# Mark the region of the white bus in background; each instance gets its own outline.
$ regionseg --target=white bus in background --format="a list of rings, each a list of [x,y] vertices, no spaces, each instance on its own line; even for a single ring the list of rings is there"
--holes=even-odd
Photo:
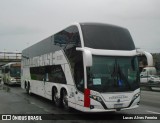
[[[143,68],[142,72],[140,74],[140,82],[143,83],[148,83],[150,81],[151,77],[157,75],[157,72],[155,67],[147,67]]]
[[[6,65],[2,66],[2,79],[3,83],[11,85],[19,84],[20,86],[21,82],[21,77],[20,79],[21,75],[20,76],[21,72],[21,63],[19,62],[13,62],[11,63],[7,63]]]
[[[157,71],[154,65],[153,58],[152,54],[143,50],[139,49],[137,49],[138,54],[139,52],[139,57],[142,57],[140,56],[145,55],[146,59],[146,65],[142,65],[144,64],[140,63],[141,68],[143,68],[140,74],[140,81],[141,85],[146,86],[150,86],[151,88],[152,84],[154,86],[159,86],[160,77],[157,75]]]
[[[95,23],[75,23],[67,28],[27,48],[22,51],[22,76],[21,87],[27,91],[28,94],[33,93],[54,101],[56,106],[61,106],[65,109],[73,108],[85,112],[97,112],[118,111],[128,109],[132,109],[138,107],[140,101],[139,72],[138,65],[137,54],[134,43],[132,39],[128,30],[124,28],[117,26],[107,24]]]

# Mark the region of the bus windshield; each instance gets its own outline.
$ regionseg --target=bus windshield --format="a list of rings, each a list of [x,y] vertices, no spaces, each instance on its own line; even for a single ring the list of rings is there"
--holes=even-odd
[[[120,50],[133,50],[135,49],[135,45],[134,44],[131,36],[128,30],[124,28],[119,27],[111,25],[103,24],[91,24],[83,23],[85,24],[81,24],[82,31],[84,40],[84,46],[87,47],[97,49]]]
[[[10,76],[13,77],[20,77],[20,67],[18,66],[12,66],[10,69]]]
[[[92,67],[87,67],[87,85],[89,89],[94,90],[100,92],[118,92],[133,91],[138,88],[139,88],[139,73],[137,57],[116,57],[98,56],[93,56],[93,63]]]

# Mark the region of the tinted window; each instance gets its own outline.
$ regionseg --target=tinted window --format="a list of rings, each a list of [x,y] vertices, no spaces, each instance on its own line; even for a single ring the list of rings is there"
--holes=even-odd
[[[61,83],[66,84],[66,79],[63,71],[60,65],[55,65],[57,66],[52,66],[51,73],[49,73],[49,81],[51,81],[57,83]]]
[[[78,90],[82,92],[84,91],[84,74],[83,63],[83,59],[82,52],[80,51],[76,51],[76,47],[72,47],[74,48],[67,49],[66,52],[65,51],[67,57],[69,61],[71,66],[71,70],[74,76],[75,83]]]
[[[138,65],[138,61],[136,57],[116,57],[98,56],[93,56],[93,66],[91,67],[87,67],[87,84],[89,89],[94,90],[100,92],[118,92],[133,91],[139,88],[139,74]]]
[[[13,77],[20,77],[20,75],[21,71],[20,66],[18,67],[11,67],[10,70],[10,76]]]
[[[60,83],[66,84],[66,81],[64,73],[60,65],[54,65],[50,66],[46,66],[38,67],[34,67],[30,68],[31,78],[32,80],[47,81],[51,82]]]
[[[70,45],[73,46],[71,45],[80,46],[80,38],[79,34],[78,29],[76,26],[72,26],[70,27],[69,27],[65,29],[54,35],[54,44],[57,45],[64,46],[66,49],[66,46]]]
[[[101,49],[118,50],[134,50],[135,48],[133,41],[130,34],[128,30],[120,27],[104,24],[81,24],[82,31],[84,39],[84,46],[96,49]]]
[[[83,56],[81,51],[76,51],[76,47],[75,46],[73,47],[67,48],[65,51],[65,53],[69,62],[71,67],[71,71],[74,76],[75,84],[78,90],[82,92],[84,91],[84,76],[83,61]]]
[[[45,73],[45,67],[32,67],[31,69],[30,67],[31,78],[32,80],[36,80],[43,81]]]

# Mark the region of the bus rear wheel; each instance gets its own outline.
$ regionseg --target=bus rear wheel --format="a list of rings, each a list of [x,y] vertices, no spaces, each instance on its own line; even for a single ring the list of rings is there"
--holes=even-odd
[[[53,88],[53,101],[57,107],[60,107],[61,101],[59,97],[58,96],[58,92],[56,88]]]

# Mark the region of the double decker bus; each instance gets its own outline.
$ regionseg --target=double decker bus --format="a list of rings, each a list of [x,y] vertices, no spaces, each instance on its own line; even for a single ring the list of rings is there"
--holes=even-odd
[[[12,62],[10,63],[5,64],[7,65],[2,66],[2,81],[7,84],[11,85],[18,84],[20,85],[21,83],[21,77],[20,79],[21,75],[21,63],[19,62]]]
[[[140,81],[137,54],[134,43],[129,32],[126,28],[108,24],[96,23],[76,23],[43,40],[27,48],[22,51],[22,76],[21,87],[26,90],[28,94],[32,93],[36,94],[53,101],[56,106],[61,106],[65,109],[73,108],[79,110],[83,112],[97,112],[118,111],[127,109],[131,109],[135,108],[139,106],[140,98],[140,89],[139,85]]]

